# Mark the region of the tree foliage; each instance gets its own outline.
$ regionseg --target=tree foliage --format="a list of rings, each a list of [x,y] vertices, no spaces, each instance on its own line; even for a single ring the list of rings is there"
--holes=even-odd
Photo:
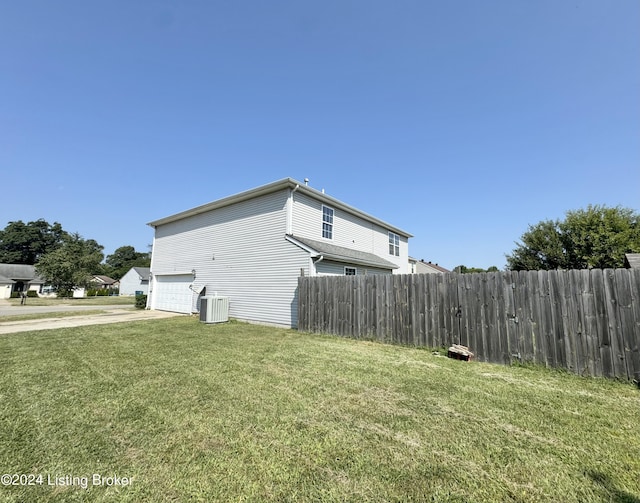
[[[79,234],[75,233],[66,237],[62,246],[46,254],[35,264],[38,274],[44,278],[47,283],[54,287],[60,296],[68,295],[74,287],[82,287],[87,288],[91,286],[92,277],[99,268],[104,256],[102,252],[103,247],[94,240],[84,240]]]
[[[595,206],[589,205],[586,209],[567,211],[565,219],[556,221],[546,220],[530,227],[523,235],[511,255],[507,255],[507,267],[512,270],[541,270],[564,269],[619,268],[624,266],[624,253],[640,252],[640,215],[628,208],[618,207]]]
[[[468,267],[464,265],[460,265],[454,268],[454,272],[462,274],[474,273],[493,272],[498,272],[499,270],[497,266],[491,266],[487,269],[485,269],[474,267]]]
[[[133,246],[122,246],[115,250],[113,254],[107,256],[105,262],[106,266],[104,270],[106,274],[116,279],[120,279],[133,267],[149,267],[150,263],[150,258],[149,253],[137,252]]]
[[[53,251],[61,246],[68,234],[57,221],[51,224],[42,219],[25,223],[21,220],[10,222],[0,233],[0,263],[23,264],[33,265],[45,254]]]
[[[93,239],[84,240],[78,233],[71,234],[63,229],[60,223],[49,224],[44,218],[26,223],[20,220],[11,222],[0,232],[0,263],[23,264],[36,265],[40,275],[51,285],[59,291],[68,293],[73,287],[89,287],[88,279],[96,274],[105,274],[119,280],[132,266],[146,267],[150,266],[150,253],[137,252],[132,246],[123,246],[107,257],[104,263],[103,247]]]

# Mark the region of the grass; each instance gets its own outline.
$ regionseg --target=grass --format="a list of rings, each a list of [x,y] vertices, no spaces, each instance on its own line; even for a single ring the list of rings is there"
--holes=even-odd
[[[0,501],[257,501],[316,501],[597,502],[640,503],[640,392],[630,384],[575,376],[543,369],[460,362],[433,355],[430,351],[298,333],[294,331],[239,323],[205,325],[190,317],[0,336],[0,473],[43,474],[44,485],[0,487]],[[92,474],[134,478],[128,487],[92,486]],[[54,482],[57,476],[88,477],[88,487],[47,485],[47,474]]]
[[[80,306],[93,305],[97,306],[112,305],[122,305],[126,304],[135,305],[135,297],[131,296],[92,296],[94,297],[76,298],[39,297],[30,297],[26,299],[26,306],[52,306],[65,305]],[[10,304],[16,306],[21,305],[21,299],[8,299]]]

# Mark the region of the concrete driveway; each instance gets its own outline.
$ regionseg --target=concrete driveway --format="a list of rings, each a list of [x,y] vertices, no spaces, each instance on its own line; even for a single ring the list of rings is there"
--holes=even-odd
[[[135,321],[167,318],[186,315],[170,312],[135,309],[131,305],[91,306],[13,306],[8,302],[0,300],[0,316],[6,316],[26,314],[51,313],[51,317],[29,320],[0,322],[0,334],[6,334],[26,331],[43,330],[91,325],[117,323]],[[56,317],[56,312],[75,311],[84,311],[99,310],[108,312],[98,314],[82,315],[67,317]]]

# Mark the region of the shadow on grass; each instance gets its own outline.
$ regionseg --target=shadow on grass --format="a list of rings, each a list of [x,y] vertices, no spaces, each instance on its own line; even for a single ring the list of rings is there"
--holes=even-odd
[[[610,502],[617,503],[640,503],[640,498],[637,497],[625,491],[623,491],[617,488],[609,476],[597,471],[590,470],[586,473],[591,479],[606,490],[611,498]]]

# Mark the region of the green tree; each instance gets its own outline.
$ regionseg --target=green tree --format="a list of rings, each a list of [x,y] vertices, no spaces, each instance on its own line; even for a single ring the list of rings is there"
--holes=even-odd
[[[113,254],[107,256],[105,261],[107,274],[116,279],[120,279],[130,268],[135,266],[140,267],[149,267],[150,263],[150,258],[149,253],[137,252],[133,246],[122,246],[115,250]]]
[[[54,250],[61,246],[68,234],[57,221],[52,225],[43,219],[25,223],[21,220],[10,222],[0,233],[0,262],[5,263],[33,265],[45,254]]]
[[[485,269],[474,267],[468,267],[464,265],[460,265],[454,268],[454,272],[462,274],[474,273],[491,272],[495,272],[499,271],[498,266],[491,266],[487,269]]]
[[[640,252],[640,215],[628,208],[590,205],[585,209],[567,212],[564,220],[553,221],[547,220],[529,227],[511,255],[507,255],[507,265],[510,270],[584,269],[589,268],[619,268],[624,266],[624,254],[632,252]]]
[[[79,234],[75,233],[66,238],[61,246],[53,251],[46,254],[35,264],[38,274],[57,291],[59,296],[68,296],[74,287],[90,288],[93,274],[99,269],[104,256],[102,252],[103,247],[94,240],[84,240]]]

